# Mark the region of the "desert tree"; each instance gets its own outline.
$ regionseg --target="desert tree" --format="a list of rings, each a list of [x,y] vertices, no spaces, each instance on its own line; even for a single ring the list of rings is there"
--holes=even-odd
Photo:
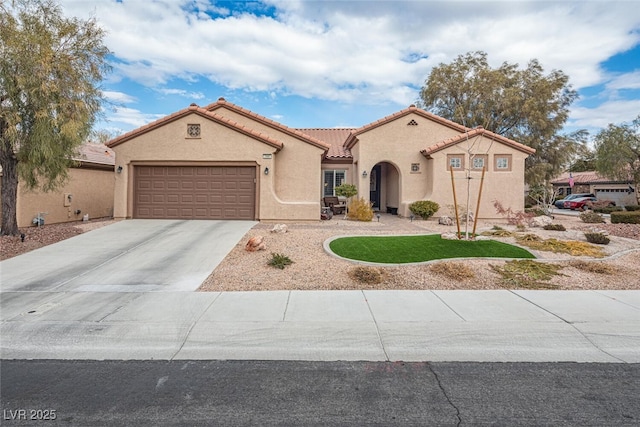
[[[419,103],[421,107],[443,117],[472,128],[478,126],[536,149],[536,153],[526,160],[525,181],[532,185],[546,182],[559,174],[585,142],[585,133],[581,131],[571,134],[560,134],[568,117],[570,105],[578,96],[569,84],[569,77],[561,71],[553,70],[546,75],[541,64],[534,58],[522,70],[518,65],[505,62],[496,69],[489,65],[486,53],[477,51],[460,55],[449,64],[442,63],[433,68],[421,90]]]
[[[603,129],[597,133],[594,139],[594,143],[596,156],[596,169],[602,175],[609,178],[614,179],[633,182],[633,187],[629,188],[634,191],[637,204],[640,204],[640,115],[630,123],[614,124],[609,124],[607,128]]]
[[[1,234],[14,235],[18,233],[16,210],[18,180],[28,189],[54,190],[65,182],[74,155],[78,147],[88,136],[104,101],[99,85],[110,68],[107,62],[109,51],[103,42],[104,32],[95,19],[84,20],[65,17],[60,6],[54,0],[16,0],[0,4],[0,165],[2,169],[2,211]]]

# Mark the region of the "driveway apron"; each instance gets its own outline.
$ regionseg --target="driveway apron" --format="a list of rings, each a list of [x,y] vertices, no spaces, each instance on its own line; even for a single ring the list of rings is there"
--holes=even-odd
[[[52,292],[70,291],[107,292],[192,291],[196,289],[256,222],[249,221],[161,220],[125,220],[1,262],[0,271],[2,292],[13,291]]]

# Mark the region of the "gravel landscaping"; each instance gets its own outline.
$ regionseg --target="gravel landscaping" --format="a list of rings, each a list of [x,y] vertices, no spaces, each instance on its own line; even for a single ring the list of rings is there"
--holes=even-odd
[[[380,222],[355,222],[336,217],[329,221],[305,224],[288,224],[288,232],[283,234],[271,233],[273,224],[259,224],[253,228],[216,269],[202,285],[201,291],[306,290],[367,289],[503,289],[500,278],[489,265],[504,265],[505,261],[477,259],[438,262],[461,263],[464,267],[472,270],[474,277],[459,280],[434,272],[433,263],[383,267],[383,281],[378,284],[363,284],[351,279],[349,273],[359,264],[337,258],[325,252],[322,244],[330,237],[342,235],[367,235],[437,233],[456,230],[455,226],[440,226],[435,219],[414,221],[389,215],[382,215]],[[603,248],[609,256],[603,260],[595,260],[548,252],[532,251],[540,260],[549,261],[555,260],[564,267],[560,272],[564,275],[555,277],[549,282],[561,289],[640,289],[640,225],[597,224],[595,228],[610,233],[611,242]],[[553,223],[564,224],[568,231],[563,232],[543,230],[539,228],[526,230],[541,237],[585,241],[583,231],[593,229],[594,225],[584,223],[575,217],[557,216]],[[594,263],[606,263],[612,267],[609,274],[587,272],[584,265],[572,266],[572,262],[579,259],[589,261],[589,267]],[[294,262],[281,270],[266,265],[273,252],[287,255]],[[263,235],[267,250],[247,253],[244,248],[248,238]],[[495,225],[514,230],[503,221],[482,221],[477,231],[489,230]],[[503,242],[516,243],[514,238],[499,238]]]
[[[379,222],[358,222],[346,220],[339,216],[327,221],[299,224],[287,224],[288,232],[282,234],[270,232],[274,224],[260,223],[251,230],[202,284],[200,291],[372,289],[503,289],[500,278],[490,265],[504,265],[506,261],[493,259],[450,260],[417,265],[387,266],[380,268],[382,283],[360,283],[351,278],[353,271],[360,264],[336,258],[324,251],[323,244],[330,237],[348,235],[376,235],[455,232],[455,226],[440,226],[435,219],[425,221],[382,215]],[[561,232],[530,228],[526,232],[536,234],[543,238],[585,241],[583,232],[594,229],[607,231],[612,241],[603,248],[608,256],[601,260],[530,250],[542,261],[560,264],[562,276],[556,276],[549,282],[561,289],[640,289],[640,225],[620,224],[586,224],[575,217],[557,216],[553,223],[565,225],[567,231]],[[56,224],[20,229],[26,235],[23,243],[19,237],[1,236],[0,241],[0,259],[6,259],[114,222],[111,220],[94,220],[87,222]],[[441,268],[434,268],[435,263],[453,263],[450,270],[471,270],[473,277],[457,279],[444,275]],[[288,256],[294,262],[282,270],[266,265],[273,252]],[[244,248],[248,238],[263,235],[267,250],[247,252]],[[480,222],[478,231],[490,230],[495,224],[510,230],[516,230],[501,220]],[[601,265],[609,266],[607,273],[597,273],[585,271]],[[514,238],[498,238],[507,243],[516,244]],[[587,264],[576,264],[576,260],[587,261]]]

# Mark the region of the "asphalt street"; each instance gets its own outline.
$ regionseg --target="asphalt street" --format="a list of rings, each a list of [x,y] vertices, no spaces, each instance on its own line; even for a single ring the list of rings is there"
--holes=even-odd
[[[382,426],[473,425],[632,426],[640,425],[640,364],[516,363],[291,362],[271,361],[4,361],[1,368],[2,426],[55,425],[99,426],[104,425],[140,426],[257,425],[325,426],[352,425]],[[38,417],[56,418],[37,421]]]

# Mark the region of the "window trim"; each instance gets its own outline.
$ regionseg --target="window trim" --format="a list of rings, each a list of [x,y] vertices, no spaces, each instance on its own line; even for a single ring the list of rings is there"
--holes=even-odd
[[[512,154],[495,154],[494,157],[494,171],[499,172],[508,172],[512,171]],[[501,159],[507,159],[507,167],[502,168],[498,166],[498,161]]]
[[[347,169],[322,169],[322,197],[335,196],[335,188],[339,185],[347,182]],[[327,194],[327,187],[328,187],[326,179],[326,175],[328,172],[332,173],[332,194]],[[337,173],[342,173],[342,181],[336,185],[336,177]]]
[[[488,155],[486,154],[477,154],[479,155],[474,155],[471,161],[471,165],[473,170],[482,170],[483,167],[486,168],[488,163]],[[482,159],[483,161],[483,166],[479,167],[476,167],[474,163],[476,159]]]
[[[447,161],[446,165],[447,167],[447,171],[449,171],[452,169],[455,171],[461,171],[465,169],[465,155],[463,154],[447,154]],[[460,166],[458,167],[452,167],[451,164],[451,160],[456,158],[460,159]]]

